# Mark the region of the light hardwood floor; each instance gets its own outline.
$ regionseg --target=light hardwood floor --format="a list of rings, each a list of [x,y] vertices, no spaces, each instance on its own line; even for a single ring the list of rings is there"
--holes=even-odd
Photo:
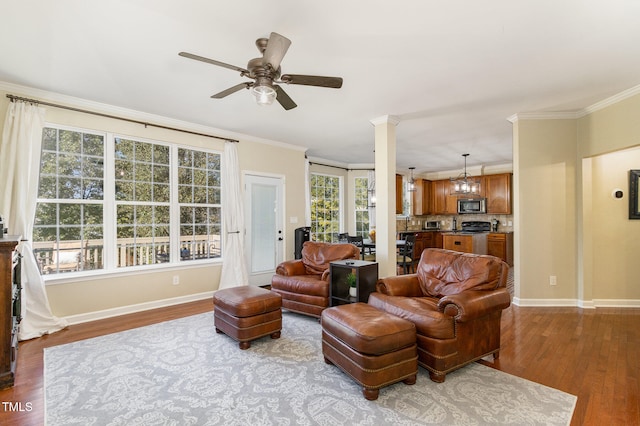
[[[494,363],[482,362],[499,370],[579,396],[571,425],[625,425],[640,424],[640,373],[640,309],[607,308],[594,310],[584,310],[576,308],[528,308],[513,306],[504,311],[502,323],[502,347],[499,360]],[[213,310],[212,300],[207,300],[72,326],[55,334],[20,343],[15,387],[0,392],[0,425],[43,425],[44,414],[43,385],[43,348],[44,348]],[[8,404],[16,410],[18,401],[23,411],[11,411]],[[438,386],[434,383],[426,382],[424,386]]]

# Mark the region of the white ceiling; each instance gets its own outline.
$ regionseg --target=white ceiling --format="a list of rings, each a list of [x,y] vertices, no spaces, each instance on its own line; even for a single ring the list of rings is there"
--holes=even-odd
[[[402,119],[397,129],[397,164],[399,171],[415,165],[417,174],[462,168],[462,153],[469,153],[468,166],[511,163],[512,159],[512,127],[506,118],[516,113],[575,111],[640,84],[640,3],[636,0],[483,0],[402,0],[246,1],[176,0],[25,0],[3,1],[0,31],[0,80],[8,82],[300,146],[308,147],[308,156],[348,164],[373,163],[373,119],[390,114]],[[245,68],[249,59],[260,56],[254,44],[256,38],[268,36],[274,30],[293,41],[282,63],[283,73],[344,77],[342,89],[332,89],[290,85],[284,88],[299,107],[287,112],[277,104],[259,108],[248,91],[241,91],[219,101],[209,96],[244,81],[237,72],[177,56],[182,50]]]

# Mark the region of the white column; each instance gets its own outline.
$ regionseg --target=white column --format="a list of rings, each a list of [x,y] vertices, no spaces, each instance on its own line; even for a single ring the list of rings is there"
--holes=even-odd
[[[396,163],[396,127],[400,120],[396,117],[389,115],[370,120],[375,127],[375,158],[376,204],[376,260],[379,265],[379,277],[396,276],[396,189],[395,185]]]

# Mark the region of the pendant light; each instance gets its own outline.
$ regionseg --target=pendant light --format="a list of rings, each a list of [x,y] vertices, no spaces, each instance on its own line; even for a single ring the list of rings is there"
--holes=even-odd
[[[415,179],[414,178],[413,172],[415,169],[415,167],[409,167],[409,173],[410,173],[409,177],[408,186],[408,190],[409,192],[413,192],[416,191]]]
[[[480,183],[476,178],[471,177],[467,174],[466,165],[467,157],[470,155],[468,154],[461,154],[464,158],[464,172],[456,178],[451,178],[450,180],[452,185],[451,187],[450,194],[455,195],[478,196],[480,193]]]

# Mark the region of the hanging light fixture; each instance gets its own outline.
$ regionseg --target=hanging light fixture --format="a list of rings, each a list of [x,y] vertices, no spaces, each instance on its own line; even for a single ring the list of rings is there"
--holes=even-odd
[[[480,194],[480,183],[476,178],[471,177],[467,174],[466,165],[466,161],[469,154],[461,154],[464,158],[464,172],[456,178],[452,178],[450,179],[452,186],[450,193],[453,195],[457,195],[476,196]]]
[[[376,206],[377,198],[376,199],[375,188],[375,182],[373,182],[373,183],[369,188],[367,191],[368,193],[368,207],[372,208]]]
[[[256,84],[252,87],[251,91],[255,98],[258,105],[264,106],[271,105],[277,97],[277,93],[273,87],[272,82],[269,78],[259,77],[256,80]]]
[[[409,177],[408,186],[408,190],[409,192],[413,192],[416,191],[415,179],[414,178],[413,172],[415,169],[415,167],[409,167],[409,173],[410,173]]]

